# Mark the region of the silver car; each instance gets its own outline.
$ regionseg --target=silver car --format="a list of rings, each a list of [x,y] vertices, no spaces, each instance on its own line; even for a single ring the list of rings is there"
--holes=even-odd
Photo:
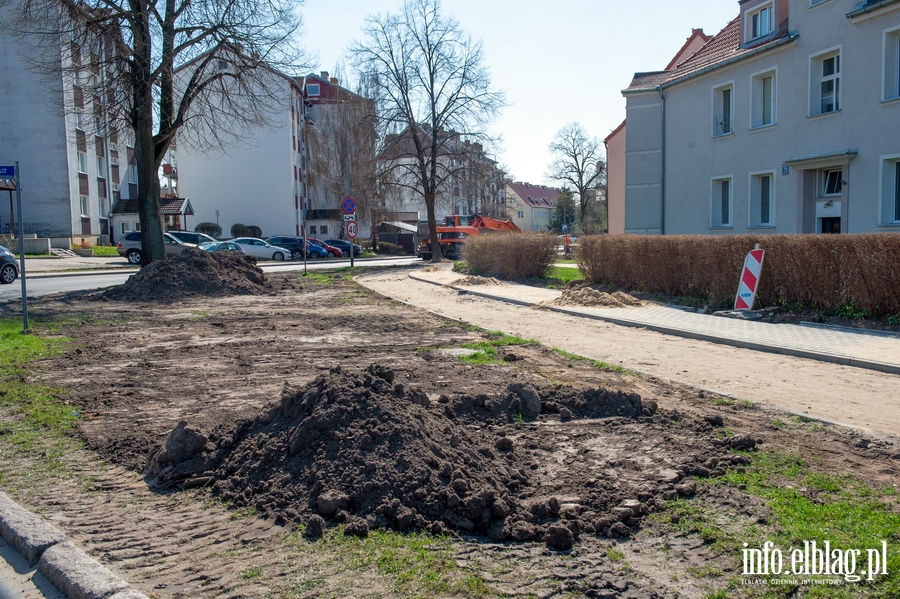
[[[123,256],[132,264],[141,264],[142,260],[142,237],[140,231],[132,231],[122,235],[117,244],[117,250],[118,254]],[[196,247],[196,245],[183,242],[166,232],[163,232],[166,256],[173,256],[179,254],[189,247]]]
[[[274,246],[259,238],[239,237],[228,241],[241,245],[247,255],[254,256],[261,259],[269,259],[279,261],[285,260],[290,258],[292,254],[291,250],[277,246]]]

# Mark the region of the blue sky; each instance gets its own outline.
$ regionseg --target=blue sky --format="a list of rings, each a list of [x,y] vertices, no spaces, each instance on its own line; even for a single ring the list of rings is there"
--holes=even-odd
[[[443,13],[453,16],[474,39],[482,41],[495,88],[505,91],[508,105],[491,131],[504,137],[495,157],[518,181],[551,184],[545,177],[550,158],[547,148],[557,131],[568,122],[579,121],[593,137],[603,138],[623,121],[625,101],[621,94],[635,72],[661,70],[690,35],[692,28],[702,28],[709,36],[716,33],[738,14],[738,0],[693,0],[685,3],[668,0],[558,0],[542,3],[502,0],[443,0]],[[366,15],[399,11],[403,0],[306,0],[301,10],[305,25],[304,46],[319,57],[314,72],[333,70],[344,59],[347,71],[351,68],[345,52],[353,40],[359,39]]]

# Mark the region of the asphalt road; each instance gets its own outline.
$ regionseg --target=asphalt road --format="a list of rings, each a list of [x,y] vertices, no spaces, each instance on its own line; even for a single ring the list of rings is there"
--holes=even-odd
[[[26,291],[29,298],[64,292],[91,290],[122,284],[129,278],[134,271],[122,272],[83,272],[68,274],[55,272],[52,277],[45,274],[41,276],[29,276],[26,267]],[[420,259],[409,257],[394,258],[355,260],[355,267],[370,265],[386,266],[408,264],[418,262]],[[304,270],[304,264],[297,262],[272,263],[261,264],[263,270],[270,273],[279,272],[300,271]],[[21,282],[18,280],[12,284],[0,286],[0,301],[17,300],[21,299]],[[343,260],[311,261],[307,263],[308,270],[342,268],[350,266],[350,259]]]

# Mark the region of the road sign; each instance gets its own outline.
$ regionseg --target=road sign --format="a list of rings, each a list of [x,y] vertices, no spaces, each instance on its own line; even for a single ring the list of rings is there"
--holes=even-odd
[[[15,166],[0,166],[0,177],[15,177]]]
[[[564,223],[561,228],[562,233],[567,233],[569,232],[569,228],[568,224]]]
[[[756,248],[750,251],[746,257],[739,284],[739,288],[735,299],[734,310],[751,310],[753,306],[759,282],[765,251],[757,244]]]
[[[356,220],[355,217],[355,213],[350,213],[352,214],[346,214],[342,215],[343,221],[352,221]]]
[[[356,221],[348,221],[346,224],[346,228],[347,234],[351,239],[355,239],[358,234],[358,225]]]
[[[341,206],[343,213],[347,214],[351,214],[355,213],[356,209],[356,202],[354,198],[348,196],[343,199]]]

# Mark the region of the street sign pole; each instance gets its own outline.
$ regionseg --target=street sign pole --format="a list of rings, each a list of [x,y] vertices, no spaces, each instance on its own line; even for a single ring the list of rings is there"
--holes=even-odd
[[[15,176],[16,198],[18,217],[18,235],[19,239],[20,273],[23,316],[23,332],[27,332],[29,328],[26,284],[26,280],[24,238],[24,221],[22,209],[21,196],[20,169],[18,160],[15,163]]]

